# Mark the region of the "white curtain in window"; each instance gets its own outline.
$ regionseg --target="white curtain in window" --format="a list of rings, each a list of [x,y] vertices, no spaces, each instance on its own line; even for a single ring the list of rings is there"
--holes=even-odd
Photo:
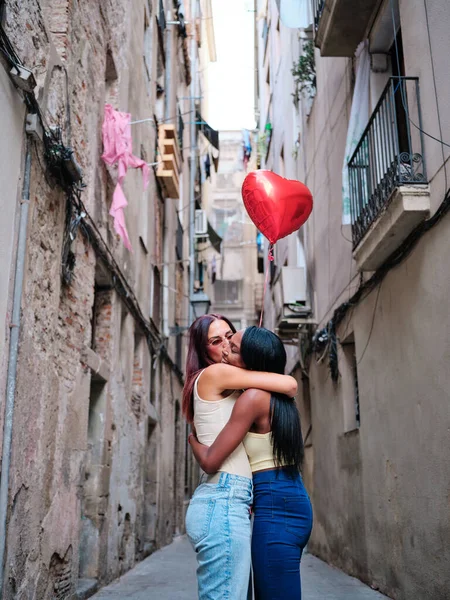
[[[355,57],[357,61],[356,68],[355,86],[354,90],[347,136],[342,177],[342,199],[343,203],[342,218],[342,224],[351,224],[350,201],[350,191],[348,167],[348,162],[352,156],[367,124],[369,119],[369,91],[370,69],[370,58],[368,48],[368,40],[360,43],[355,53]]]
[[[283,25],[290,28],[301,28],[306,29],[311,25],[313,21],[311,4],[311,0],[276,0],[280,15],[280,19]]]

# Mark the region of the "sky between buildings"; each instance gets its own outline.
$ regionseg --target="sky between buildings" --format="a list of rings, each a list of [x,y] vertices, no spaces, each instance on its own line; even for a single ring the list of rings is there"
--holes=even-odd
[[[212,127],[219,130],[248,128],[253,129],[255,124],[254,109],[254,6],[253,0],[212,0],[217,57],[217,62],[209,64],[209,122]]]

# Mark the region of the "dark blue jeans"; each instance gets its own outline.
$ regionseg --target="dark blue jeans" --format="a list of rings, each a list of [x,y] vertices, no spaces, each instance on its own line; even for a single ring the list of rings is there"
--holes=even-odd
[[[302,552],[310,536],[313,518],[311,504],[300,475],[292,479],[284,470],[272,470],[253,473],[254,505],[253,503],[254,519],[252,541],[252,559],[255,595],[256,600],[301,600],[300,563]]]

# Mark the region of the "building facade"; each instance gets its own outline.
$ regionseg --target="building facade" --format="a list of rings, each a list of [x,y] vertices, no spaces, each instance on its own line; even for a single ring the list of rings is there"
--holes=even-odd
[[[450,279],[446,257],[449,249],[448,184],[450,129],[449,112],[450,88],[445,57],[450,49],[446,33],[450,19],[450,9],[444,0],[436,2],[371,1],[357,4],[331,0],[299,4],[299,12],[289,12],[288,3],[260,0],[255,4],[258,47],[259,164],[289,178],[303,180],[313,193],[315,209],[303,229],[278,244],[266,303],[266,325],[277,329],[286,342],[293,372],[299,378],[299,402],[306,448],[304,477],[313,499],[315,522],[309,550],[397,600],[447,598],[449,583],[448,455],[450,449],[448,400],[450,343],[448,301]],[[283,269],[296,268],[302,279],[294,290],[286,284]]]
[[[211,17],[210,1],[175,2],[152,0],[86,3],[53,0],[0,3],[0,111],[3,121],[0,143],[0,202],[1,206],[0,379],[1,429],[3,442],[0,514],[0,555],[3,562],[3,598],[85,598],[183,531],[185,505],[196,482],[196,471],[187,448],[186,428],[180,412],[185,348],[183,332],[188,325],[189,259],[190,149],[196,147],[197,128],[191,138],[190,125],[202,103],[191,97],[192,80],[198,90],[199,73],[214,52],[211,21],[202,29],[202,9]],[[116,159],[105,163],[102,133],[106,105],[130,115],[133,160],[149,165],[148,188],[143,185],[143,174],[131,164],[122,186],[127,202],[124,215],[132,250],[126,249],[109,213],[119,176]],[[126,142],[116,129],[117,147]],[[202,43],[211,51],[198,51]]]
[[[212,164],[204,187],[203,204],[209,222],[217,237],[208,240],[201,248],[199,258],[204,274],[204,288],[212,303],[212,312],[223,314],[230,319],[238,330],[257,324],[261,308],[263,277],[262,251],[258,259],[258,247],[257,230],[245,211],[241,191],[242,185],[248,170],[254,167],[254,159],[244,159],[244,139],[242,131],[220,131],[220,161],[216,172]],[[250,133],[245,133],[245,138],[250,140]]]

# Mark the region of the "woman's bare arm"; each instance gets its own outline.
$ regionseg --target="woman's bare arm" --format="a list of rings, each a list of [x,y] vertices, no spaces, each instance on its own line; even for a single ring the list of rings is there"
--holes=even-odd
[[[295,396],[297,392],[297,382],[293,377],[274,373],[251,371],[225,364],[220,363],[208,366],[201,376],[198,382],[198,391],[201,398],[212,400],[219,399],[224,390],[247,389],[253,388],[280,393],[291,397]]]
[[[202,470],[208,473],[216,473],[225,460],[238,446],[250,429],[255,420],[267,413],[270,407],[270,395],[260,390],[251,389],[244,392],[237,400],[235,404],[229,420],[216,439],[213,444],[209,447],[200,443],[194,435],[190,437],[190,442],[194,455]]]

